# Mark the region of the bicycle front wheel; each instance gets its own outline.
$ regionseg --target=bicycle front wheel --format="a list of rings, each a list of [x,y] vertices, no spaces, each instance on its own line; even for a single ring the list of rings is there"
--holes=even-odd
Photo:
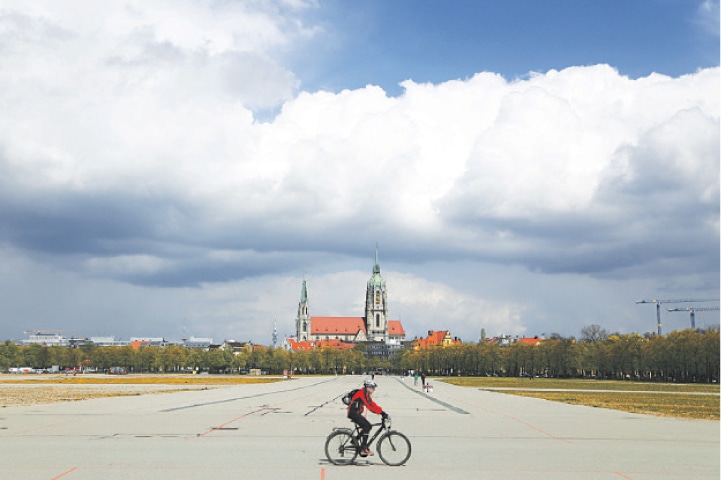
[[[330,462],[336,465],[347,465],[352,463],[358,454],[358,447],[354,444],[352,434],[350,430],[337,430],[328,435],[325,447],[325,452],[327,457]]]
[[[378,452],[381,459],[384,463],[390,466],[399,466],[404,464],[411,457],[411,443],[405,435],[396,431],[391,431],[381,436],[378,442]]]

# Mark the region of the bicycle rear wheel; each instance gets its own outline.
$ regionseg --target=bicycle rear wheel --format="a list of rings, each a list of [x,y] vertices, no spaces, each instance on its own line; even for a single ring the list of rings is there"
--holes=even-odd
[[[334,430],[327,438],[325,446],[325,452],[327,457],[330,462],[336,465],[344,465],[351,464],[355,459],[358,454],[358,449],[353,440],[352,432],[349,430]]]
[[[399,466],[404,464],[411,457],[411,443],[405,435],[396,431],[392,431],[381,436],[378,442],[378,452],[381,459],[384,463],[390,466]]]

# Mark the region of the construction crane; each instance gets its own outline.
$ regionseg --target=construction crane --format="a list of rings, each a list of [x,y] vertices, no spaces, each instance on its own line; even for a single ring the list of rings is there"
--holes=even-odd
[[[700,311],[700,312],[709,311],[719,311],[720,307],[704,307],[700,308],[694,307],[689,307],[685,308],[678,308],[668,309],[669,312],[689,311],[690,313],[691,328],[696,330],[695,319],[695,312]]]
[[[661,304],[686,303],[697,303],[714,302],[718,302],[720,299],[684,299],[662,300],[644,300],[636,301],[636,304],[641,304],[652,303],[656,304],[657,318],[657,326],[658,336],[662,335],[662,329],[660,308]]]

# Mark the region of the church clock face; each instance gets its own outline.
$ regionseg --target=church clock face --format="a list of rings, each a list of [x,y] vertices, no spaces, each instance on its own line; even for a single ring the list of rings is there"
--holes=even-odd
[[[381,297],[379,292],[377,291],[376,290],[375,297],[375,303],[376,305],[380,304]]]

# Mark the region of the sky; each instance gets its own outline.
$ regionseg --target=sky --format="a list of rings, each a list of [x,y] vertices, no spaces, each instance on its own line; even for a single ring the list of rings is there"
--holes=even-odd
[[[0,339],[21,340],[31,330],[59,330],[68,335],[177,338],[188,336],[271,344],[274,327],[280,338],[293,335],[302,281],[307,280],[311,316],[361,316],[377,250],[392,319],[401,319],[408,338],[425,336],[428,330],[445,330],[467,342],[498,335],[579,337],[582,327],[597,323],[611,333],[657,332],[655,305],[636,304],[640,299],[718,300],[720,284],[719,199],[719,2],[710,0],[506,1],[185,0],[88,2],[57,0],[28,2],[0,0]],[[662,304],[663,333],[691,326],[687,312],[666,312],[671,307],[719,307],[713,301]],[[719,327],[719,311],[698,311],[696,326]]]

